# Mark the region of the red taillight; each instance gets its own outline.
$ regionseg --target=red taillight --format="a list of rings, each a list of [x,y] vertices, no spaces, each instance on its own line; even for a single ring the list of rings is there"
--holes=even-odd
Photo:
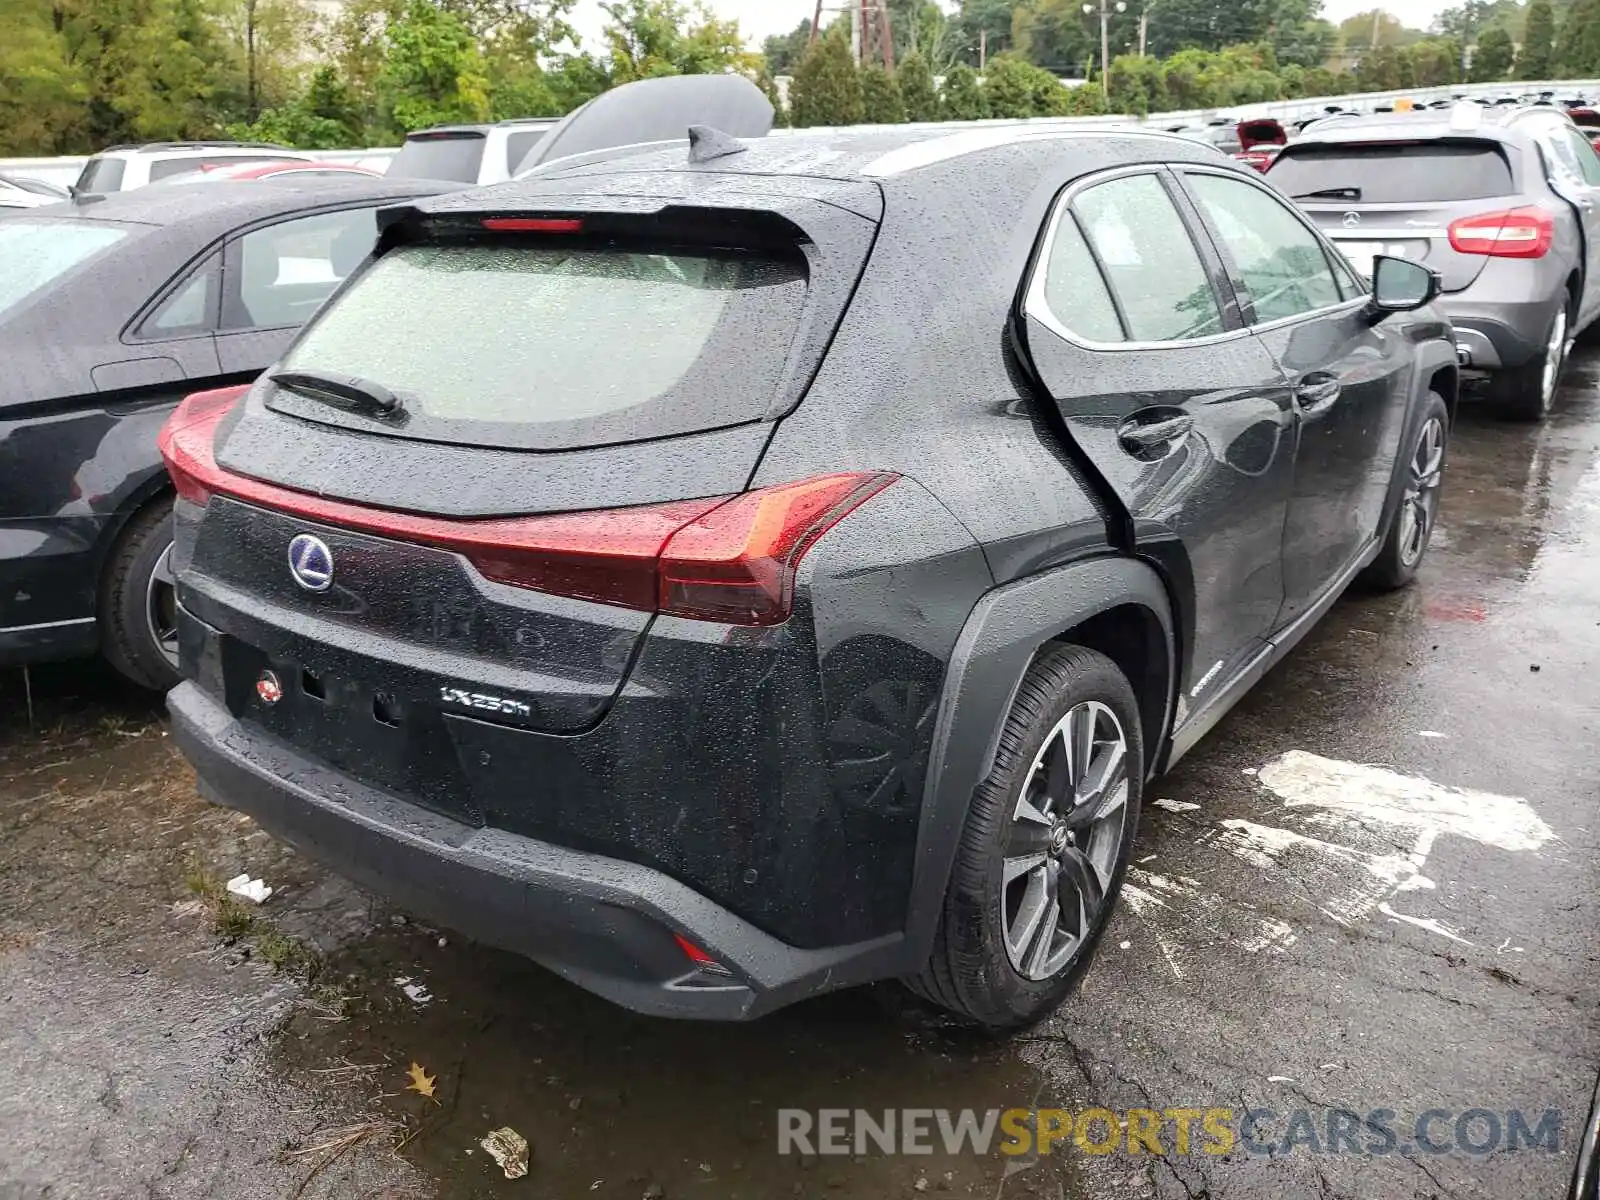
[[[497,232],[580,233],[583,229],[583,220],[573,218],[486,218],[480,222],[484,229]]]
[[[214,461],[213,444],[217,426],[246,387],[192,395],[175,411],[160,434],[160,450],[181,497],[202,505],[215,493],[323,523],[459,552],[485,577],[512,586],[643,610],[739,625],[762,626],[782,623],[791,613],[797,569],[803,556],[830,528],[897,478],[889,473],[836,474],[725,496],[636,507],[526,517],[471,519],[430,517],[380,510],[311,495],[225,471]]]
[[[1514,258],[1539,258],[1548,252],[1554,237],[1554,220],[1551,214],[1539,207],[1527,206],[1460,219],[1449,225],[1448,234],[1451,247],[1459,253]]]
[[[171,414],[158,435],[158,448],[178,495],[189,502],[204,506],[212,493],[208,483],[219,473],[213,454],[213,443],[217,427],[242,395],[249,391],[249,384],[194,393],[185,398]]]

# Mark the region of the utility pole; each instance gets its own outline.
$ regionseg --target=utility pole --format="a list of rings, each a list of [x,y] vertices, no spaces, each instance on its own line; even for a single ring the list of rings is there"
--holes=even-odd
[[[1371,49],[1378,49],[1381,27],[1382,8],[1374,8],[1373,13],[1373,22],[1371,38]]]
[[[1142,59],[1147,54],[1147,40],[1149,19],[1148,12],[1146,11],[1141,13],[1139,20],[1139,55]]]
[[[893,38],[888,9],[885,0],[842,0],[837,4],[828,4],[823,0],[816,0],[809,42],[815,42],[820,35],[823,11],[847,13],[850,21],[852,56],[858,65],[864,65],[869,58],[879,58],[886,71],[893,68]]]
[[[1099,8],[1101,55],[1101,70],[1103,95],[1109,99],[1109,51],[1108,26],[1110,11],[1107,0],[1099,0]],[[1127,6],[1124,0],[1117,0],[1113,7],[1116,13],[1125,13]],[[1082,7],[1083,14],[1088,15],[1095,13],[1095,6],[1086,2]]]
[[[981,72],[985,69],[986,65],[987,47],[987,29],[980,29],[980,40],[979,53],[980,57],[979,70]]]

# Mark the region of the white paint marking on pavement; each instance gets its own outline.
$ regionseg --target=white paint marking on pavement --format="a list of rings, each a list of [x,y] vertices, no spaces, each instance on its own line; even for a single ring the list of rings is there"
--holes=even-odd
[[[1556,836],[1523,798],[1449,787],[1382,768],[1330,759],[1303,751],[1289,751],[1262,767],[1257,777],[1290,807],[1308,806],[1346,814],[1361,821],[1426,828],[1438,833],[1450,833],[1511,851],[1536,851]]]
[[[1434,918],[1420,918],[1396,912],[1388,903],[1381,903],[1377,906],[1379,911],[1393,920],[1407,923],[1440,935],[1461,944],[1470,946],[1474,944],[1450,930]]]

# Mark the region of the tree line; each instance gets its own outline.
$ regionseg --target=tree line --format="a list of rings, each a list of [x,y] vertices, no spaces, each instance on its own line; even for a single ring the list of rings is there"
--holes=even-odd
[[[569,20],[576,0],[353,0],[319,8],[313,0],[0,0],[0,154],[84,154],[113,143],[224,136],[268,140],[310,149],[387,144],[424,125],[562,114],[614,85],[660,75],[739,71],[760,84],[779,107],[781,121],[799,126],[1218,108],[1283,99],[1488,81],[1600,75],[1600,0],[1468,0],[1419,31],[1382,12],[1367,12],[1336,25],[1322,18],[1319,0],[1134,0],[1109,19],[1110,65],[1102,80],[1098,67],[1099,15],[1082,13],[1082,0],[960,0],[952,13],[933,0],[888,0],[895,69],[854,61],[846,22],[835,20],[815,39],[807,21],[751,50],[736,23],[686,0],[606,0],[600,46],[581,48]],[[1062,78],[1087,79],[1086,86],[1063,87]]]

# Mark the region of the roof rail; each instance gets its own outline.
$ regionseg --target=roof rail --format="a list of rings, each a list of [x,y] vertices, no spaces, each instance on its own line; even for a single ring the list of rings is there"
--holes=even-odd
[[[163,141],[135,144],[120,144],[107,147],[99,153],[118,151],[163,150],[250,149],[265,149],[281,151],[288,151],[293,148],[276,143],[223,140],[196,140],[194,141]]]

